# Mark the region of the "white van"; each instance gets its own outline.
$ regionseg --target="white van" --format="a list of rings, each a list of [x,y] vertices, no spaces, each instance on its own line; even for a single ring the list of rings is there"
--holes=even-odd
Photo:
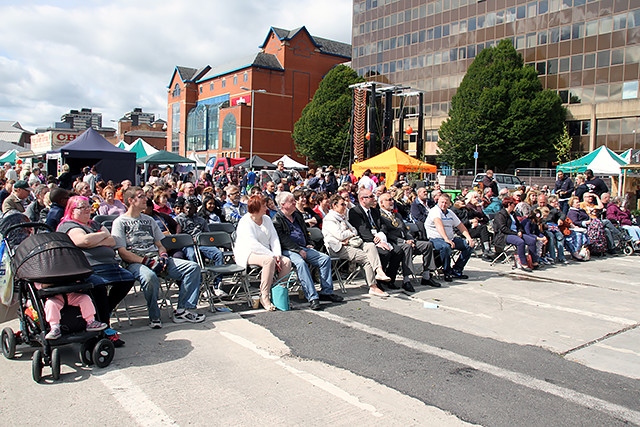
[[[521,181],[517,176],[513,175],[498,173],[494,173],[493,176],[497,183],[499,191],[506,187],[511,193],[523,185],[526,185],[525,182]],[[482,173],[481,174],[477,174],[473,181],[472,186],[478,188],[480,181],[481,183],[486,174]]]

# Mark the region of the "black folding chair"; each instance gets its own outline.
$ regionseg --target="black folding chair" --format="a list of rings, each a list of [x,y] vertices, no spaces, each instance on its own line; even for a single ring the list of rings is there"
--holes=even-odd
[[[179,234],[172,234],[164,237],[161,242],[162,245],[168,252],[173,251],[180,250],[186,247],[193,246],[196,253],[198,253],[197,248],[191,235],[183,233]],[[171,285],[174,284],[178,285],[179,280],[173,279],[163,273],[158,275],[161,284],[165,283],[165,289],[161,306],[161,307],[166,304],[173,312],[173,307],[170,298],[170,293]]]
[[[233,242],[230,234],[222,231],[215,232],[203,232],[197,237],[196,256],[202,271],[202,283],[203,289],[208,298],[211,311],[215,310],[214,306],[215,294],[213,291],[214,284],[217,278],[231,278],[235,280],[229,293],[232,299],[236,298],[238,293],[242,290],[249,306],[252,307],[252,297],[247,276],[244,268],[238,265],[233,260],[232,253],[232,248]],[[204,260],[198,248],[203,246],[216,247],[224,252],[230,252],[231,256],[225,259],[225,264],[219,265],[211,265],[205,264]]]

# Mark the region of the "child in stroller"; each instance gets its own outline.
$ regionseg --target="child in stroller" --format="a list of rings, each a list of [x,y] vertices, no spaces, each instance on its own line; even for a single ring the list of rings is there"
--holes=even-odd
[[[81,293],[90,290],[93,285],[86,280],[93,272],[81,249],[75,246],[66,234],[50,232],[32,235],[23,239],[14,239],[9,243],[13,231],[34,228],[50,229],[45,224],[19,222],[4,229],[0,220],[0,227],[11,258],[14,286],[17,290],[18,316],[20,320],[20,330],[14,333],[10,327],[2,329],[1,340],[3,355],[9,359],[14,358],[17,344],[27,344],[39,348],[34,351],[32,361],[32,377],[37,382],[41,381],[43,366],[51,366],[52,377],[56,381],[60,376],[60,357],[59,346],[75,343],[80,344],[80,358],[85,366],[93,364],[101,368],[108,366],[114,357],[115,350],[113,342],[103,335],[106,325],[95,320],[95,309],[89,296]],[[65,301],[82,306],[59,304]]]
[[[91,299],[87,294],[77,293],[72,293],[52,295],[46,300],[44,305],[45,317],[50,326],[50,331],[45,335],[45,339],[50,340],[56,340],[62,336],[61,323],[61,311],[65,305],[78,306],[86,324],[86,332],[98,332],[107,328],[107,324],[100,322],[95,319],[95,308]],[[35,283],[36,289],[42,289],[44,284]]]

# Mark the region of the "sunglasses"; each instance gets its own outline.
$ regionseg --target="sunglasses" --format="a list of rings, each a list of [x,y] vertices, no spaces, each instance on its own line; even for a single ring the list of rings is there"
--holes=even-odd
[[[368,195],[370,196],[363,196],[360,198],[365,199],[370,199],[375,197],[372,195]]]

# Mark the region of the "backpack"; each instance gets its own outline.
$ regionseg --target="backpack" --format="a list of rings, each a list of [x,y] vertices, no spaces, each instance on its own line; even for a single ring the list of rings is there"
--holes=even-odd
[[[596,219],[592,219],[590,223],[587,228],[587,232],[586,233],[589,240],[588,248],[592,254],[604,254],[607,250],[607,243],[604,224],[600,220]]]

